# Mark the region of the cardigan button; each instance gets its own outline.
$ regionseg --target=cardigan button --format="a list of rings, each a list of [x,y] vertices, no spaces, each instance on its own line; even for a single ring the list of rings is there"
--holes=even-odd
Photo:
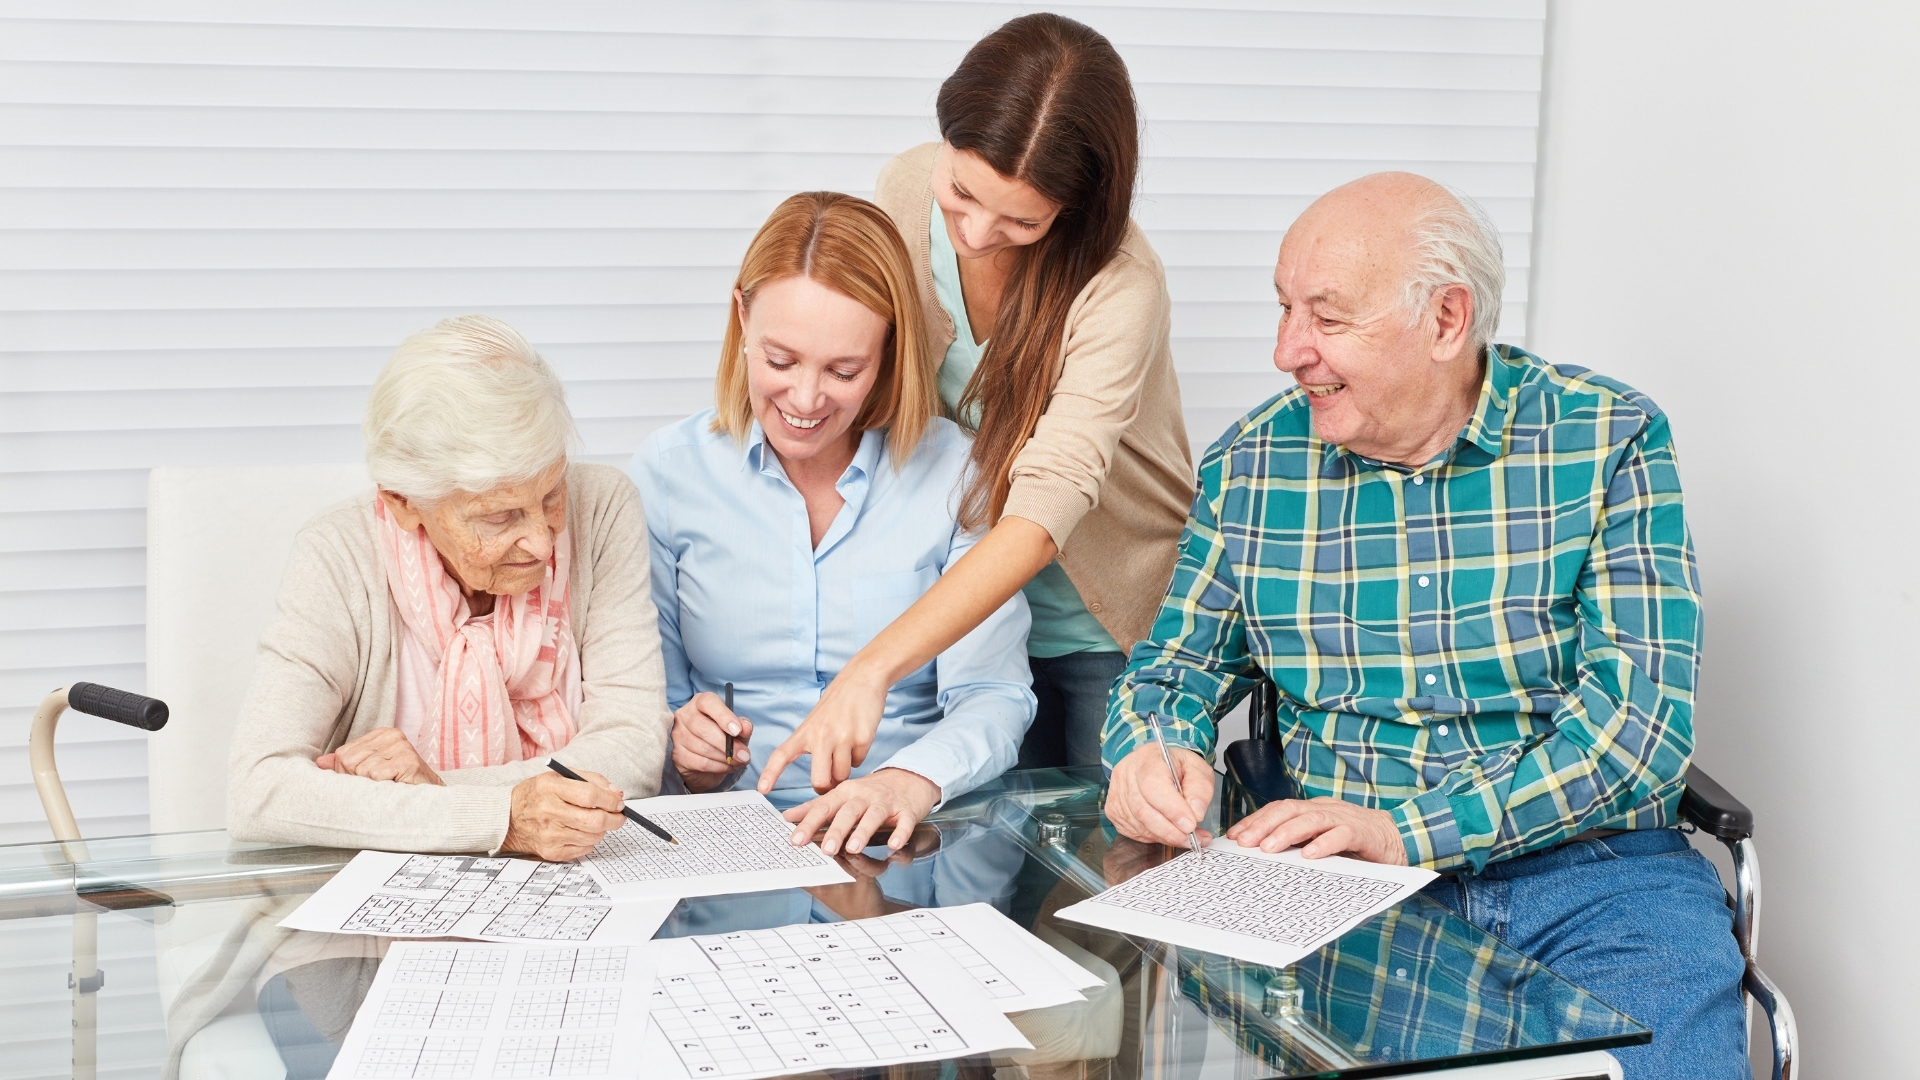
[[[1088,610],[1093,613],[1098,613],[1103,610],[1103,605],[1099,602],[1096,601],[1088,604]]]

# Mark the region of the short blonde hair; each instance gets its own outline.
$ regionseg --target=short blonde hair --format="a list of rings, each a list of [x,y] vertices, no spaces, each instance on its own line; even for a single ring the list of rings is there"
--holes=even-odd
[[[855,431],[884,428],[896,467],[910,456],[936,413],[935,366],[926,339],[921,308],[908,253],[891,219],[876,204],[835,192],[806,192],[789,197],[775,209],[750,243],[735,284],[749,309],[759,288],[778,280],[801,275],[846,295],[887,321],[891,329],[877,378],[854,421]],[[739,305],[730,303],[715,386],[717,413],[712,429],[745,440],[753,422]]]
[[[508,324],[480,314],[450,318],[406,338],[392,354],[373,383],[362,424],[369,475],[381,488],[430,504],[458,491],[479,493],[532,479],[567,457],[578,436],[561,381],[528,341]]]

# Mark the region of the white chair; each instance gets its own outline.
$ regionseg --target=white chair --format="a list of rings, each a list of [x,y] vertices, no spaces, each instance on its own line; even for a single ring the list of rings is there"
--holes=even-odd
[[[253,668],[258,641],[274,613],[277,594],[297,530],[322,509],[372,486],[361,463],[346,465],[227,467],[156,466],[150,473],[147,518],[146,693],[168,703],[173,721],[148,739],[150,831],[165,832],[225,828],[227,748]]]
[[[225,828],[229,742],[252,674],[258,641],[274,613],[278,591],[296,534],[305,522],[330,505],[373,488],[361,463],[346,465],[234,467],[156,467],[150,473],[147,525],[147,693],[169,704],[172,720],[149,738],[150,829],[156,833]],[[178,1069],[182,1080],[231,1080],[284,1076],[282,1062],[248,994],[240,991],[219,1015],[187,1022],[173,1015],[182,990],[227,933],[231,911],[188,904],[156,929],[159,988],[171,1040],[186,1039]]]

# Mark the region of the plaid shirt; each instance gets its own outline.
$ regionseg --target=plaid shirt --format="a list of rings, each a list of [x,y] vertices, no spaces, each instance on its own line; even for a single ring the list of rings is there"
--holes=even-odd
[[[1305,392],[1286,391],[1229,429],[1208,452],[1168,593],[1149,638],[1137,644],[1111,699],[1102,752],[1109,768],[1152,737],[1141,716],[1157,712],[1169,741],[1211,757],[1217,721],[1265,675],[1278,686],[1285,760],[1306,796],[1330,795],[1393,813],[1412,863],[1436,869],[1473,868],[1552,845],[1591,827],[1658,828],[1672,821],[1692,748],[1692,698],[1698,664],[1701,598],[1667,419],[1644,394],[1576,367],[1552,367],[1518,348],[1492,346],[1478,406],[1450,451],[1416,470],[1364,459],[1314,436]]]

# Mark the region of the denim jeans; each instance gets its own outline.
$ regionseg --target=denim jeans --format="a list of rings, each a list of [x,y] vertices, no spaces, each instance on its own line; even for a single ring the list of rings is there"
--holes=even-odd
[[[1028,768],[1100,765],[1100,733],[1105,722],[1109,689],[1125,668],[1127,654],[1115,651],[1084,651],[1051,658],[1029,657],[1034,693],[1038,701],[1037,714],[1022,743],[1017,768]]]
[[[1489,865],[1481,873],[1439,878],[1425,889],[1426,894],[1654,1031],[1652,1044],[1613,1050],[1628,1080],[1750,1080],[1740,985],[1745,966],[1732,934],[1731,916],[1716,869],[1675,829],[1656,829],[1573,843]]]

